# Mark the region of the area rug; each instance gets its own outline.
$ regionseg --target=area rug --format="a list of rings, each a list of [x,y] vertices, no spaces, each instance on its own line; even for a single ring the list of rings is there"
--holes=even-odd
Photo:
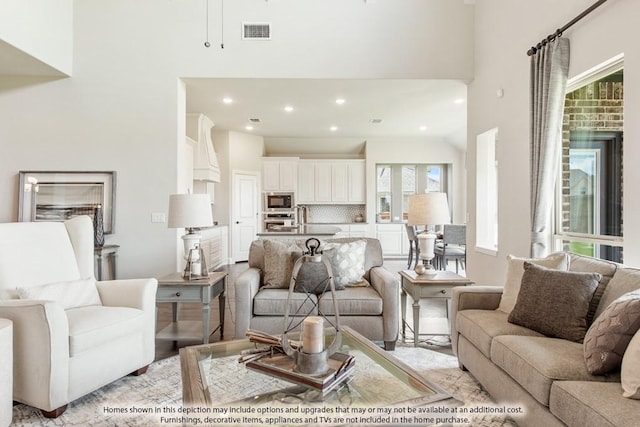
[[[181,408],[182,396],[182,389],[179,356],[174,356],[152,364],[145,375],[125,377],[69,404],[65,413],[56,419],[45,419],[38,410],[22,404],[13,407],[13,426],[122,426],[179,425],[159,421],[158,411],[162,411],[166,408]],[[463,403],[465,407],[476,408],[490,407],[494,405],[487,393],[483,391],[472,376],[458,368],[456,357],[421,348],[399,346],[392,354],[415,369],[427,379],[439,385]],[[488,413],[469,415],[470,423],[454,423],[445,425],[490,427],[517,426],[513,421],[501,415]],[[156,414],[150,416],[147,411]]]

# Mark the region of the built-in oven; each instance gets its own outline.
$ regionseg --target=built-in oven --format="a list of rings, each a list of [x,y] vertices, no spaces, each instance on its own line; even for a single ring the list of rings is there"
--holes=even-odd
[[[265,212],[263,215],[263,225],[264,231],[281,231],[283,227],[290,227],[296,224],[296,211],[282,211],[277,213],[271,212]]]
[[[266,212],[274,212],[291,211],[295,209],[294,193],[290,192],[264,192],[264,207]]]

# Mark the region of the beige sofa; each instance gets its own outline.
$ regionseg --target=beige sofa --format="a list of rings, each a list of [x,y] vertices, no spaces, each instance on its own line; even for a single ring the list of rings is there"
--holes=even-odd
[[[343,238],[326,240],[326,242],[346,243],[358,240],[366,240],[365,265],[364,277],[371,286],[347,288],[336,292],[341,324],[352,328],[373,341],[383,341],[385,349],[393,350],[398,337],[400,320],[399,300],[400,290],[399,280],[394,274],[382,267],[383,262],[382,251],[379,240],[370,238]],[[251,329],[273,334],[281,334],[284,328],[284,315],[289,289],[275,289],[263,287],[264,255],[264,240],[257,240],[252,243],[249,255],[249,269],[241,274],[235,281],[236,303],[235,338],[243,338],[247,330]],[[310,302],[305,293],[294,293],[292,314],[302,303],[316,314],[318,305],[325,313],[331,312],[332,300],[329,292],[319,298],[315,295],[309,295]]]
[[[524,414],[512,416],[519,426],[572,426],[589,427],[618,426],[637,426],[640,422],[640,401],[623,397],[619,370],[608,375],[591,375],[587,370],[584,357],[583,344],[562,339],[547,337],[535,331],[508,322],[506,313],[498,310],[504,287],[482,286],[454,288],[452,298],[452,346],[461,366],[472,374],[499,404],[523,407]],[[601,283],[608,283],[595,313],[596,317],[602,313],[607,304],[617,297],[640,287],[640,272],[609,262],[582,256],[569,254],[569,271],[598,272],[604,277]]]

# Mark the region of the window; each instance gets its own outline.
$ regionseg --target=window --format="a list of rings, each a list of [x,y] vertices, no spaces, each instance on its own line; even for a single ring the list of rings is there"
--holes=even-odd
[[[623,121],[623,77],[622,58],[618,58],[610,64],[602,67],[593,74],[570,83],[566,96],[563,126],[563,148],[556,204],[556,249],[563,250],[618,262],[623,262],[622,215]]]
[[[487,253],[493,255],[497,255],[498,243],[498,199],[497,178],[498,174],[495,154],[498,129],[494,128],[477,136],[476,155],[476,172],[477,176],[476,185],[476,249],[481,252]]]
[[[408,217],[408,198],[412,195],[425,192],[447,192],[447,165],[441,164],[378,164],[377,169],[376,196],[377,204],[377,222],[406,221]]]

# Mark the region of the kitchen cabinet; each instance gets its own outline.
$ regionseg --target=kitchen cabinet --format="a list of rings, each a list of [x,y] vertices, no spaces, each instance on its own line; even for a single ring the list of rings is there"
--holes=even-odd
[[[405,224],[376,224],[376,237],[381,243],[383,254],[384,256],[395,255],[404,255],[404,249],[403,241],[408,239],[404,230]]]
[[[305,204],[326,204],[330,203],[351,204],[366,204],[365,179],[365,165],[364,160],[301,160],[298,164],[298,203]]]
[[[276,159],[272,158],[263,158],[263,191],[295,191],[297,186],[298,176],[298,162],[297,158],[288,158],[284,159],[280,158]]]

